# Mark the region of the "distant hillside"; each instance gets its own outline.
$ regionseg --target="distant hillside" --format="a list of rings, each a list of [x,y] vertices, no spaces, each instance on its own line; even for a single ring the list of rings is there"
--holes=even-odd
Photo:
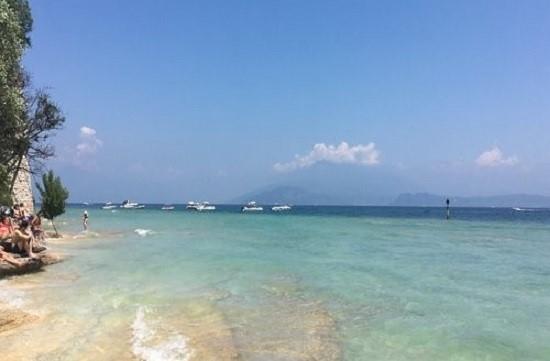
[[[399,174],[393,168],[381,166],[373,167],[358,167],[354,165],[341,164],[337,166],[326,163],[320,163],[311,167],[302,169],[298,172],[282,173],[274,173],[271,185],[254,190],[250,193],[227,200],[234,203],[242,203],[253,199],[258,202],[273,203],[289,203],[297,205],[386,205],[392,201],[397,194],[404,192],[415,192],[421,188]]]
[[[510,195],[487,196],[473,197],[449,197],[451,201],[451,206],[466,207],[524,207],[543,208],[550,207],[550,197],[538,195],[516,194]],[[429,206],[440,207],[445,205],[445,201],[447,197],[443,196],[426,193],[405,193],[400,195],[389,205],[396,206]]]

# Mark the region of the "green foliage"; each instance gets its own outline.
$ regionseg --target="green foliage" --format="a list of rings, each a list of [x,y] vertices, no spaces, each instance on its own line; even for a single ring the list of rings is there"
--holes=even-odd
[[[64,213],[65,209],[66,201],[69,195],[68,190],[63,185],[59,177],[54,175],[53,171],[50,171],[42,175],[42,184],[38,184],[36,185],[41,197],[41,212],[44,218],[51,220],[53,225],[54,218]],[[57,235],[57,231],[54,224],[54,228]]]
[[[0,166],[0,205],[10,206],[12,202],[9,180],[8,174],[4,168]]]
[[[22,87],[24,79],[21,63],[21,59],[25,46],[25,34],[21,26],[21,22],[18,16],[18,12],[12,6],[20,3],[16,1],[0,0],[0,135],[0,164],[7,167],[13,157],[20,128],[25,112],[25,100]]]
[[[46,92],[42,90],[34,90],[29,82],[30,77],[23,69],[21,59],[26,48],[30,46],[30,40],[29,35],[32,29],[33,21],[28,0],[0,0],[0,135],[0,163],[11,178],[9,184],[12,190],[19,171],[30,172],[23,160],[25,156],[33,169],[40,171],[43,161],[54,155],[54,150],[48,140],[63,124],[65,119],[60,109]]]
[[[11,130],[17,120],[21,118],[24,108],[24,100],[21,88],[21,58],[23,54],[24,44],[22,41],[22,31],[16,14],[12,9],[6,0],[0,0],[0,121],[1,119],[0,127],[4,136],[6,130]]]
[[[23,167],[21,162],[24,157],[31,163],[35,171],[41,170],[42,162],[54,155],[54,148],[49,142],[49,138],[54,135],[57,130],[62,128],[65,121],[65,117],[59,107],[51,98],[49,94],[42,90],[38,90],[25,95],[26,104],[24,121],[21,125],[18,140],[13,147],[14,161],[8,163],[8,171],[13,175],[10,186],[13,187],[17,173],[20,171],[29,171]]]
[[[32,30],[33,22],[31,11],[28,0],[6,0],[12,10],[15,14],[17,18],[21,32],[20,33],[20,39],[26,46],[30,46],[31,44],[29,35]]]

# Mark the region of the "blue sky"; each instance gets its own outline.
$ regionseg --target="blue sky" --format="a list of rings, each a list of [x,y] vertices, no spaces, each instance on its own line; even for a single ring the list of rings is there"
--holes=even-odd
[[[71,191],[71,200],[116,201],[129,197],[142,201],[174,202],[192,199],[226,200],[269,184],[284,184],[301,177],[306,185],[309,177],[325,177],[335,190],[346,185],[341,178],[360,177],[396,177],[404,180],[400,189],[372,188],[372,192],[426,191],[460,195],[527,193],[550,194],[550,3],[546,1],[428,1],[408,2],[328,1],[88,1],[31,1],[35,24],[32,47],[24,59],[36,86],[47,86],[66,112],[67,126],[55,139],[58,157],[47,164],[61,175]]]

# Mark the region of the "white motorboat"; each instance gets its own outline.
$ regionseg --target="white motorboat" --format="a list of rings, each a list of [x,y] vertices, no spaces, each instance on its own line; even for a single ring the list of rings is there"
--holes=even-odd
[[[261,212],[263,211],[263,207],[257,205],[255,201],[250,201],[252,202],[249,202],[245,205],[241,207],[241,211],[244,212]]]
[[[165,206],[161,207],[161,210],[174,210],[175,208],[174,206],[170,205],[163,205]]]
[[[186,209],[190,210],[203,211],[213,211],[217,208],[214,206],[209,204],[209,202],[194,202],[192,201],[187,203]]]
[[[216,210],[216,207],[212,205],[209,204],[209,202],[201,202],[197,208],[197,211],[212,211]]]
[[[103,207],[102,205],[102,209],[107,210],[109,210],[117,208],[117,206],[112,204],[112,202],[107,202]]]
[[[197,203],[193,201],[189,201],[187,204],[186,209],[191,210],[197,210],[197,208],[199,204],[200,203]]]
[[[289,211],[293,208],[291,206],[287,205],[276,205],[271,208],[273,212]]]
[[[144,208],[144,206],[140,206],[138,203],[132,202],[129,200],[124,200],[120,206],[120,208],[129,209],[138,209],[139,207]]]

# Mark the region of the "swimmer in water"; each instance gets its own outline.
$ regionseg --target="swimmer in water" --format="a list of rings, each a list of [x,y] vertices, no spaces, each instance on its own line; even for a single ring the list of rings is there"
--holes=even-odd
[[[89,218],[87,210],[85,210],[82,218],[84,231],[87,231],[88,229],[88,222]]]

